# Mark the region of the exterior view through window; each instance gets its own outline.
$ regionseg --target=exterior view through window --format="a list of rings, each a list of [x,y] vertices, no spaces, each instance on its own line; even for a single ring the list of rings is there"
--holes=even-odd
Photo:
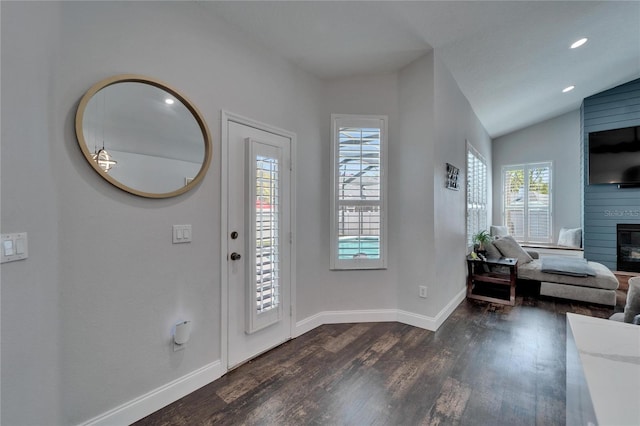
[[[333,168],[332,237],[332,269],[361,269],[382,268],[386,266],[385,248],[386,244],[385,227],[386,220],[385,203],[386,177],[384,164],[386,159],[386,117],[340,116],[333,115]]]
[[[508,228],[510,234],[517,240],[521,242],[535,242],[546,243],[552,241],[552,217],[551,202],[552,198],[551,177],[552,166],[550,162],[545,162],[503,167],[503,213],[504,223]]]

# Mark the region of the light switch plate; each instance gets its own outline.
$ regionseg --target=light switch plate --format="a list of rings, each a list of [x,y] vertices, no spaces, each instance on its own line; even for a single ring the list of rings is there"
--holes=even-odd
[[[28,241],[26,231],[21,233],[1,234],[0,257],[0,263],[4,263],[9,262],[26,259],[28,256]]]
[[[189,224],[185,225],[173,225],[173,236],[172,240],[173,244],[186,243],[190,243],[192,240],[192,226]]]

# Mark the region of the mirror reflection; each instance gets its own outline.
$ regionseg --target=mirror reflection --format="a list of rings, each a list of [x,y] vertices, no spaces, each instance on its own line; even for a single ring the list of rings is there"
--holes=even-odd
[[[192,188],[203,177],[210,162],[211,146],[208,130],[197,109],[184,97],[163,83],[146,77],[126,75],[113,77],[97,84],[89,90],[80,103],[76,120],[76,131],[81,149],[92,167],[105,179],[124,190],[144,197],[161,198],[178,195]]]

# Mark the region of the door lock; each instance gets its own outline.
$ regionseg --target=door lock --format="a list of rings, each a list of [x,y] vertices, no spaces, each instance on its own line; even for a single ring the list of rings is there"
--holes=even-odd
[[[230,256],[231,260],[236,261],[241,259],[241,255],[239,253],[233,252]]]
[[[239,235],[237,231],[232,231],[230,235],[231,239],[237,239]]]

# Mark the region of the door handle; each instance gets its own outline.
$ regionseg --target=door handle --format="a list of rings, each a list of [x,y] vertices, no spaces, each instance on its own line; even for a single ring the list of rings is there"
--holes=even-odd
[[[231,260],[236,261],[241,259],[241,255],[239,253],[233,252],[230,256]]]

